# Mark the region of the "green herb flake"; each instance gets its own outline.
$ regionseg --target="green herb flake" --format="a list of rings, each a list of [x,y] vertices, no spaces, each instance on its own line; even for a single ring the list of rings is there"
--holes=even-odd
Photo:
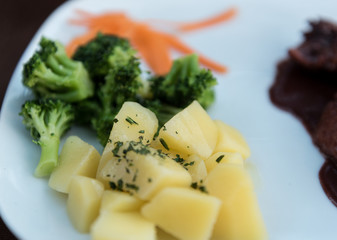
[[[220,155],[216,160],[217,163],[220,163],[222,159],[223,159],[225,155]]]
[[[126,188],[137,191],[139,190],[139,187],[137,185],[133,184],[126,183],[126,185],[125,183]]]
[[[145,130],[140,130],[139,132],[140,134],[144,134],[145,132]]]
[[[186,163],[182,166],[193,166],[195,162],[193,161],[191,162]]]
[[[167,144],[163,138],[158,139],[160,140],[160,142],[165,149],[169,151],[169,148]]]
[[[115,143],[115,147],[112,151],[113,155],[116,157],[120,157],[118,154],[118,153],[120,149],[123,145],[123,142],[119,141],[118,141],[116,142]]]
[[[191,187],[192,188],[198,190],[204,193],[208,193],[208,192],[205,186],[204,185],[200,185],[196,182],[194,182],[190,185]]]
[[[118,122],[118,119],[116,118],[114,118],[112,122],[112,129],[114,125],[114,124]]]
[[[109,183],[110,187],[112,190],[123,191],[123,181],[124,180],[120,179],[117,181],[117,185],[115,182],[111,181]]]
[[[178,163],[183,163],[185,160],[182,158],[181,158],[179,154],[176,154],[176,158],[173,158],[173,160],[174,160]]]
[[[152,178],[148,178],[148,182],[151,183],[152,182]]]
[[[126,119],[125,119],[128,123],[132,125],[133,124],[139,125],[138,124],[138,123],[130,117],[128,117],[130,116],[126,117]]]

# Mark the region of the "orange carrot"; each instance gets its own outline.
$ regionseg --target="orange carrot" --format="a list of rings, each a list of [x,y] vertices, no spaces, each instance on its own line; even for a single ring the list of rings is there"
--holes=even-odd
[[[237,10],[234,8],[232,8],[228,10],[219,14],[211,18],[195,22],[191,23],[180,24],[180,25],[178,28],[178,30],[185,32],[195,30],[204,28],[209,27],[213,25],[218,24],[231,19],[237,14]]]
[[[133,46],[137,49],[145,61],[156,74],[161,75],[168,73],[172,65],[172,61],[170,53],[170,49],[174,49],[184,54],[189,54],[197,52],[182,42],[176,37],[172,35],[154,30],[148,24],[136,22],[129,18],[122,12],[115,12],[96,15],[81,10],[77,10],[80,19],[71,19],[69,23],[76,25],[84,26],[88,28],[88,32],[81,36],[74,38],[67,46],[67,53],[70,57],[75,52],[77,47],[86,43],[95,37],[98,32],[101,32],[105,34],[111,34],[128,39]],[[203,28],[231,19],[236,13],[236,9],[233,8],[212,18],[194,23],[178,24],[178,28],[182,31],[189,31]],[[226,67],[211,60],[200,54],[199,55],[199,62],[212,70],[222,73],[227,71]]]
[[[176,50],[185,54],[191,54],[196,52],[195,50],[189,47],[185,44],[181,42],[178,38],[167,34],[165,36],[171,47]],[[199,62],[208,68],[220,73],[224,73],[227,72],[227,68],[223,65],[217,63],[207,58],[201,54],[198,54],[199,60]]]
[[[140,53],[149,66],[156,74],[161,75],[168,73],[171,67],[172,63],[171,56],[170,57],[169,47],[167,43],[160,32],[155,31],[151,30],[148,26],[143,24],[140,24],[135,27],[135,30],[131,38],[131,43]]]
[[[85,34],[80,36],[73,39],[72,40],[66,47],[66,52],[69,57],[71,57],[74,53],[78,47],[85,44],[91,40],[97,35],[97,31],[93,30],[90,31]]]

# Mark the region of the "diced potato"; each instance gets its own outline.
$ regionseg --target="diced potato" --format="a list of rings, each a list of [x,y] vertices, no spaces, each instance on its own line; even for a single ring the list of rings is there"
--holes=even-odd
[[[80,232],[84,233],[89,232],[90,227],[92,223],[96,218],[98,216],[101,199],[104,189],[103,184],[97,180],[90,178],[82,176],[74,176],[70,184],[69,193],[67,204],[67,211],[70,219],[76,229]]]
[[[175,188],[165,188],[154,197],[150,202],[142,207],[141,212],[146,218],[153,222],[168,233],[182,240],[205,240],[210,239],[214,223],[216,222],[221,203],[221,201],[215,197],[214,197],[193,189]]]
[[[197,155],[193,155],[189,157],[188,157],[183,165],[186,167],[192,178],[192,182],[201,183],[204,181],[207,175],[207,170],[205,164],[205,162]]]
[[[83,141],[79,137],[73,136],[67,137],[67,139],[62,149],[61,153],[59,157],[59,164],[53,171],[49,179],[49,186],[53,189],[60,192],[65,193],[69,193],[69,187],[71,180],[73,176],[84,176],[88,177],[95,178],[99,162],[100,156],[98,152],[94,147]]]
[[[217,197],[222,200],[222,205],[220,211],[219,216],[214,228],[212,240],[239,240],[261,240],[266,239],[266,231],[254,191],[252,182],[248,173],[240,166],[236,164],[218,164],[209,174],[205,182],[206,188],[210,194]]]
[[[214,122],[216,126],[219,133],[218,136],[218,140],[216,146],[214,150],[214,153],[219,152],[237,152],[243,155],[244,160],[250,156],[250,149],[246,141],[240,132],[236,129],[230,126],[219,120],[214,120]]]
[[[237,164],[243,167],[244,165],[244,160],[241,154],[236,152],[217,152],[210,157],[205,160],[205,163],[207,170],[208,173],[212,171],[218,164],[225,163]]]
[[[106,211],[101,213],[97,220],[93,223],[91,230],[91,239],[94,240],[156,240],[156,232],[155,225],[151,222],[145,219],[140,213],[136,212],[114,212]]]
[[[121,189],[130,192],[142,200],[149,200],[159,191],[164,188],[169,186],[188,187],[191,185],[191,176],[180,164],[163,154],[157,150],[138,142],[126,142],[118,148],[118,152],[114,151],[115,155],[112,159],[108,161],[106,165],[99,174],[101,179],[111,183],[112,188]]]
[[[216,145],[218,132],[215,124],[207,113],[197,101],[194,101],[187,107],[172,118],[160,129],[159,134],[155,141],[152,143],[155,148],[160,147],[164,150],[168,149],[184,157],[191,155],[196,154],[203,158],[208,158],[212,153]]]
[[[154,113],[148,109],[135,102],[125,102],[118,113],[115,118],[116,120],[110,134],[109,140],[103,152],[99,165],[97,174],[98,173],[103,169],[105,165],[109,160],[113,158],[113,154],[112,151],[115,147],[115,143],[119,141],[121,142],[130,141],[140,141],[140,137],[143,143],[147,144],[151,142],[158,128],[158,121]],[[106,188],[109,187],[107,182],[105,182],[101,179],[99,173],[96,177],[104,183]]]
[[[129,193],[118,191],[109,190],[105,190],[103,194],[102,199],[100,210],[100,212],[106,211],[117,212],[135,211],[140,210],[140,209],[144,202],[133,195],[130,195]]]

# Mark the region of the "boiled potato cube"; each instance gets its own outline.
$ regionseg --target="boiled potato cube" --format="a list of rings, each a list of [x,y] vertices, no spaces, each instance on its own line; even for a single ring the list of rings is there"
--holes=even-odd
[[[160,192],[147,204],[142,207],[141,212],[146,218],[153,222],[168,233],[182,240],[205,240],[210,239],[214,224],[217,218],[221,203],[221,201],[215,197],[206,194],[194,189],[174,188],[165,188]]]
[[[67,201],[67,210],[69,217],[75,228],[79,231],[84,233],[89,232],[90,227],[92,223],[96,218],[98,216],[101,199],[104,189],[103,184],[97,180],[90,178],[82,176],[76,176],[72,178],[69,190],[69,195]]]
[[[136,212],[114,212],[106,211],[101,213],[97,220],[93,223],[91,230],[91,239],[94,240],[156,240],[156,232],[155,225],[151,222],[145,219],[140,213]]]
[[[212,240],[239,240],[261,240],[266,239],[266,231],[254,191],[252,182],[248,173],[240,166],[236,164],[219,164],[210,172],[205,182],[206,188],[211,195],[217,197],[222,200],[222,205],[220,211],[219,216],[214,228]]]
[[[110,186],[114,189],[127,191],[133,194],[137,197],[143,200],[150,200],[157,192],[166,187],[172,186],[187,187],[191,186],[191,177],[185,168],[175,161],[163,154],[159,151],[141,143],[132,141],[123,143],[113,150],[115,155],[100,172],[100,178],[105,180],[106,182],[110,182]]]
[[[207,170],[205,164],[205,162],[197,155],[193,155],[189,157],[186,160],[183,164],[183,166],[187,169],[190,174],[192,178],[192,182],[198,183],[202,183],[205,179],[207,175]]]
[[[217,128],[219,133],[218,136],[218,140],[216,146],[214,150],[214,153],[219,152],[237,152],[243,155],[244,160],[250,156],[250,149],[246,141],[240,132],[236,129],[230,126],[219,120],[214,120],[214,122]]]
[[[128,193],[119,191],[109,190],[105,190],[102,197],[100,212],[105,211],[117,212],[134,211],[140,210],[140,209],[144,202],[133,195],[131,195]]]
[[[211,172],[218,164],[227,163],[237,164],[243,167],[244,165],[244,160],[241,154],[240,153],[232,152],[217,152],[205,160],[205,164],[207,169],[207,172]]]
[[[155,141],[152,143],[155,148],[160,147],[164,150],[172,151],[184,157],[191,155],[196,154],[203,158],[209,157],[212,153],[216,145],[218,132],[216,125],[207,113],[197,101],[194,101],[188,106],[172,118],[160,129],[159,134]]]
[[[101,157],[98,169],[98,173],[99,173],[108,161],[114,157],[112,151],[115,147],[115,142],[134,141],[140,141],[142,138],[142,142],[146,144],[150,143],[153,139],[158,127],[158,121],[154,113],[148,109],[135,102],[125,102],[118,113],[115,118],[116,120],[111,131],[108,143],[105,147]],[[103,181],[98,174],[96,177],[104,183],[106,188],[108,188],[108,183]]]
[[[100,155],[94,147],[83,141],[79,137],[73,136],[67,137],[67,139],[62,149],[59,159],[59,164],[53,171],[51,175],[48,183],[51,188],[57,191],[64,193],[69,193],[69,187],[72,177],[77,175],[81,176],[85,176],[95,178],[97,169],[99,163]]]

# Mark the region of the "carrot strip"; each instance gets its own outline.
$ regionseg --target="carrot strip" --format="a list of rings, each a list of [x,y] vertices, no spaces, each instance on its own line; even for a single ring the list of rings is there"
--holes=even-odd
[[[159,75],[163,75],[167,74],[170,70],[172,63],[168,44],[167,43],[160,32],[153,31],[146,25],[140,24],[135,27],[135,30],[131,38],[131,43],[139,52],[143,58],[154,72]]]
[[[191,54],[196,52],[195,50],[189,47],[178,39],[178,38],[171,35],[166,34],[165,37],[169,43],[172,48],[180,52],[187,54]],[[222,65],[211,60],[201,54],[198,54],[199,60],[199,62],[210,69],[220,73],[224,73],[228,71],[227,70],[226,66]]]
[[[88,32],[85,34],[75,38],[66,46],[66,52],[69,57],[71,57],[74,53],[78,47],[85,44],[94,38],[95,38],[98,32],[98,31],[93,30],[89,32]]]
[[[169,72],[172,65],[172,59],[170,53],[170,49],[174,49],[184,54],[189,54],[197,52],[182,42],[176,37],[172,35],[154,30],[150,26],[149,24],[142,23],[138,23],[129,18],[123,12],[112,12],[99,15],[95,15],[82,10],[76,10],[80,17],[79,19],[71,19],[69,23],[76,25],[84,26],[88,28],[88,32],[80,36],[73,39],[68,45],[66,49],[68,55],[71,57],[79,46],[85,44],[95,37],[99,31],[105,34],[110,34],[129,39],[130,43],[137,49],[151,69],[158,75],[163,75]],[[208,19],[192,23],[177,24],[178,29],[182,31],[190,31],[207,27],[231,19],[236,13],[236,9],[233,8],[216,16]],[[212,70],[222,73],[227,71],[226,67],[209,59],[199,53],[199,62]]]
[[[212,26],[213,25],[218,24],[231,19],[237,14],[237,10],[235,8],[231,8],[231,9],[225,11],[211,18],[195,22],[182,24],[178,27],[178,30],[185,32],[196,30]]]

